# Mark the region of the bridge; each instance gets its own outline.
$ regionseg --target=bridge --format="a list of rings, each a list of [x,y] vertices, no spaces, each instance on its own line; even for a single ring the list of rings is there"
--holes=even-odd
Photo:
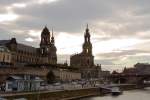
[[[115,83],[119,83],[126,84],[124,83],[131,84],[137,84],[141,85],[145,84],[146,81],[149,81],[150,83],[150,74],[113,74],[108,77],[108,78],[111,82]]]

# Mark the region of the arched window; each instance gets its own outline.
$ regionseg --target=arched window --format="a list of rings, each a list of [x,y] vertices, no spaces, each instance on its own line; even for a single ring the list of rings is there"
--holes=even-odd
[[[90,50],[86,49],[86,53],[90,52],[88,51]]]
[[[49,51],[49,48],[47,48],[47,51]]]
[[[89,41],[87,37],[86,40],[87,41]]]
[[[44,49],[42,49],[41,53],[44,54]]]

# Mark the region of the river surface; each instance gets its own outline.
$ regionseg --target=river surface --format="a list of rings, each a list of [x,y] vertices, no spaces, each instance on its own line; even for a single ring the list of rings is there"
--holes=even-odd
[[[148,88],[146,89],[138,90],[124,91],[122,95],[117,96],[113,96],[109,95],[99,97],[95,97],[80,99],[81,100],[150,100],[150,88]]]

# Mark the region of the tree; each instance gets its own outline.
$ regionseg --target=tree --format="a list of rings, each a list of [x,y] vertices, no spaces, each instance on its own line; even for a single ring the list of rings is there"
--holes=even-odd
[[[53,71],[50,70],[47,74],[47,76],[46,76],[48,84],[50,84],[54,83],[54,82],[56,78],[53,72]]]

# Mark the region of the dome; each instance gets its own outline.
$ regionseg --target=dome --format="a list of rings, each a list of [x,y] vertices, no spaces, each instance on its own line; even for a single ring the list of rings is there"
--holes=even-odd
[[[40,35],[50,35],[49,29],[45,26],[46,27],[42,30],[42,34]]]

